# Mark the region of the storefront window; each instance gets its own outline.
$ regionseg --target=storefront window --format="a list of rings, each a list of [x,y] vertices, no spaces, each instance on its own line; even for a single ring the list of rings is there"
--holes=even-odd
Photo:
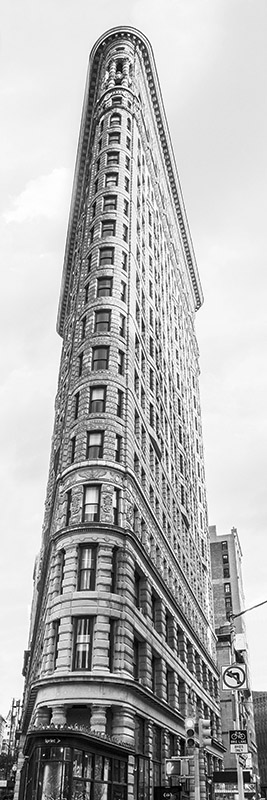
[[[74,747],[54,746],[45,746],[36,748],[30,760],[26,784],[25,800],[127,800],[127,761],[93,752],[89,752]],[[144,795],[144,800],[148,800],[148,796]]]

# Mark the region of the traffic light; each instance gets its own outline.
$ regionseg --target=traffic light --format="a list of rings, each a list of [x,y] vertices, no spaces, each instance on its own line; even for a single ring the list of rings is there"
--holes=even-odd
[[[211,726],[210,719],[206,718],[207,719],[199,719],[199,746],[204,748],[211,744],[212,742]]]
[[[192,718],[186,718],[185,721],[186,744],[186,747],[189,749],[194,747],[195,745],[195,720]]]

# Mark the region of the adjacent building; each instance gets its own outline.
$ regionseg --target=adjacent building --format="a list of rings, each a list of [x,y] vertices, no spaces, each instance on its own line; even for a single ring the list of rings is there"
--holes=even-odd
[[[199,356],[195,330],[195,313],[202,304],[203,296],[152,50],[147,38],[133,28],[118,27],[102,35],[91,52],[82,117],[56,330],[63,339],[41,551],[35,566],[34,593],[29,644],[24,657],[25,691],[22,720],[20,797],[26,800],[52,798],[105,798],[150,800],[154,788],[167,784],[165,757],[185,754],[185,718],[209,717],[213,739],[207,750],[201,776],[221,767],[222,753],[218,673],[216,657],[199,386]],[[206,796],[205,777],[201,779],[201,798]]]
[[[238,692],[238,702],[239,728],[247,730],[248,737],[248,748],[249,754],[246,759],[246,766],[252,769],[254,785],[258,791],[259,783],[258,762],[252,696],[248,646],[246,632],[245,619],[241,612],[245,610],[245,603],[242,573],[242,552],[237,529],[233,527],[229,534],[218,535],[215,525],[209,527],[210,533],[211,563],[214,604],[215,626],[217,638],[217,655],[219,669],[233,662],[244,665],[247,677],[246,687]],[[229,731],[236,727],[236,711],[233,692],[224,689],[221,693],[222,736],[226,751],[224,758],[224,767],[235,769],[236,757],[229,751]]]
[[[253,691],[253,700],[254,716],[256,736],[258,755],[259,773],[260,777],[261,793],[263,797],[267,797],[267,691]]]

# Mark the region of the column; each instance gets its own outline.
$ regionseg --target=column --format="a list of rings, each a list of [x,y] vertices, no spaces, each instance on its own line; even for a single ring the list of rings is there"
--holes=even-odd
[[[96,590],[100,592],[109,592],[111,584],[112,558],[112,551],[113,549],[111,545],[100,544],[98,547],[97,563],[96,578]]]
[[[113,707],[112,732],[112,738],[116,739],[117,738],[127,744],[134,746],[134,712],[121,706],[121,707],[115,706],[117,707]]]
[[[94,626],[94,643],[92,659],[92,670],[109,670],[109,637],[110,629],[109,616],[98,614]]]
[[[60,705],[62,706],[53,706],[51,710],[52,710],[51,724],[56,725],[62,725],[66,724],[66,710],[67,710],[65,705]]]
[[[106,706],[96,705],[92,705],[91,709],[90,728],[92,732],[101,733],[106,734]]]

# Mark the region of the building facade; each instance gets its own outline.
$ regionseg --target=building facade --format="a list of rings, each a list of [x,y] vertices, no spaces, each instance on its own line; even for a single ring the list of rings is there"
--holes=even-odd
[[[253,691],[253,700],[254,716],[256,736],[258,755],[259,773],[260,777],[261,793],[262,797],[267,797],[267,691]]]
[[[236,528],[232,528],[229,534],[218,535],[216,526],[210,526],[211,567],[214,602],[215,628],[217,636],[217,656],[219,669],[233,662],[245,665],[247,680],[246,687],[238,692],[238,709],[240,729],[246,730],[248,735],[248,748],[249,754],[246,759],[246,767],[251,768],[253,776],[253,783],[257,793],[259,788],[259,779],[257,749],[254,719],[248,645],[246,633],[245,619],[241,612],[245,610],[245,602],[242,571],[242,552],[240,542]],[[230,753],[229,746],[229,731],[236,727],[236,711],[232,690],[228,692],[224,689],[221,693],[221,706],[222,736],[226,751],[224,758],[225,768],[235,769],[236,759],[235,755]]]
[[[193,320],[203,297],[151,46],[145,37],[133,28],[116,28],[103,35],[92,49],[84,100],[60,298],[57,329],[63,341],[41,551],[35,567],[33,606],[29,642],[24,661],[25,691],[22,720],[20,797],[26,800],[71,797],[151,800],[154,788],[167,784],[165,757],[185,754],[185,717],[210,717],[213,737],[202,766],[201,798],[206,797],[205,776],[221,766],[222,754],[218,676],[215,641],[199,389],[199,355]]]

